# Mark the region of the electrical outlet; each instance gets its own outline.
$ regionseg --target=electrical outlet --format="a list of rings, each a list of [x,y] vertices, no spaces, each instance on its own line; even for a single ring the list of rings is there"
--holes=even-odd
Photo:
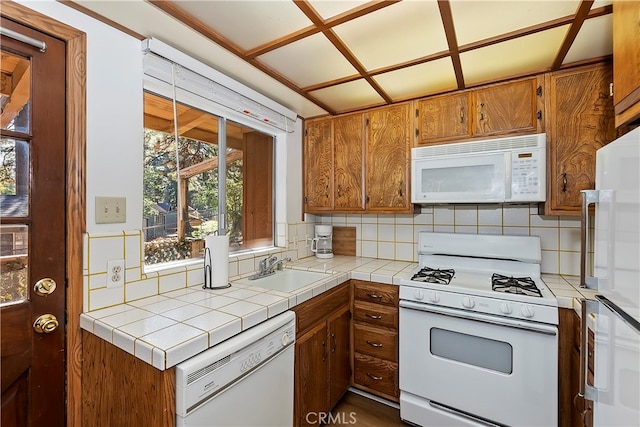
[[[118,260],[111,260],[107,262],[107,287],[109,288],[120,287],[124,285],[125,279],[125,262],[123,258]]]
[[[95,199],[95,210],[96,224],[113,223],[126,223],[126,197],[105,197],[97,196]]]

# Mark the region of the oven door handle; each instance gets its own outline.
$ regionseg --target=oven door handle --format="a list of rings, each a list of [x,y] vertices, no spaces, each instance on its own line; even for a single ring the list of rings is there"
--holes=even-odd
[[[433,306],[428,304],[418,303],[412,301],[400,300],[399,304],[401,308],[411,309],[421,311],[448,316],[468,320],[476,321],[489,324],[525,330],[531,332],[554,336],[557,336],[557,328],[549,325],[530,323],[524,324],[516,320],[505,318],[488,317],[492,315],[473,313],[475,312],[463,312],[459,310],[442,307]]]

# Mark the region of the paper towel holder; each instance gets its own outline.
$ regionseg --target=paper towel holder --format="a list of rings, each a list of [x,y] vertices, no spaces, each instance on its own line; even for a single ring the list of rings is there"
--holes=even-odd
[[[201,288],[211,290],[221,289],[225,289],[231,287],[230,283],[220,286],[213,286],[212,281],[212,271],[211,254],[209,248],[205,248],[204,261],[204,284]]]

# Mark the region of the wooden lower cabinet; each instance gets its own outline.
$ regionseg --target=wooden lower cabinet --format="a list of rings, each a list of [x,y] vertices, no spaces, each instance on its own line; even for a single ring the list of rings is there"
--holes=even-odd
[[[357,280],[352,280],[354,297],[353,306],[353,356],[354,372],[353,381],[355,387],[396,402],[399,400],[398,368],[398,286]]]
[[[581,336],[580,329],[580,318],[573,309],[560,308],[559,313],[559,378],[558,382],[559,390],[559,426],[584,427],[591,427],[593,423],[592,403],[576,396],[579,391],[580,371]],[[589,332],[589,350],[588,383],[593,385],[593,332]]]
[[[175,403],[175,367],[162,371],[104,340],[88,332],[82,331],[84,361],[82,365],[82,417],[84,426],[95,426],[99,427],[124,426],[154,427],[175,426],[176,422]]]
[[[350,353],[351,333],[350,329],[351,317],[350,300],[351,290],[349,282],[345,283],[293,308],[296,313],[295,379],[294,422],[296,426],[318,425],[320,420],[333,408],[347,390],[351,382],[351,366]]]

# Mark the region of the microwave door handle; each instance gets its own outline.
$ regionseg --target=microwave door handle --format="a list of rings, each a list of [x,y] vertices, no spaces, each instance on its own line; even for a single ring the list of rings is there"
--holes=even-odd
[[[512,152],[506,152],[504,158],[505,156],[505,186],[504,191],[505,201],[510,201],[512,197]]]

